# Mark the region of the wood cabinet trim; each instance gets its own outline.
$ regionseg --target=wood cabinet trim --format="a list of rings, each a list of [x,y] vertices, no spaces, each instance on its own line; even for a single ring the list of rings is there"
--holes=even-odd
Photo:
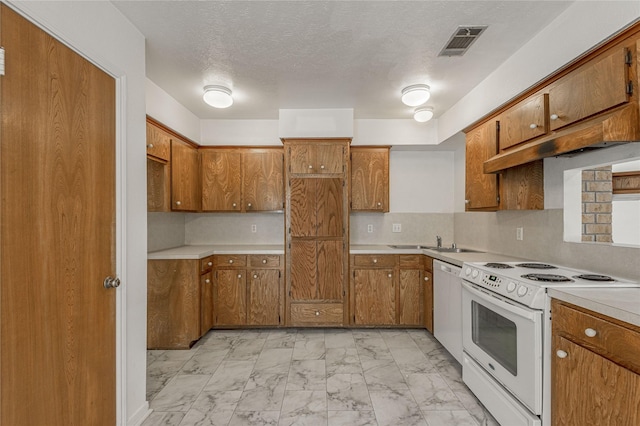
[[[146,122],[151,124],[167,133],[172,136],[190,145],[195,148],[198,148],[200,145],[189,138],[179,133],[148,115],[146,117]]]

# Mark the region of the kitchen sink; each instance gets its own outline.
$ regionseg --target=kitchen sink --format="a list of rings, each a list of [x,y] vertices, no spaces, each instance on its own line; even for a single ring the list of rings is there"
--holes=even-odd
[[[417,245],[389,245],[389,247],[396,249],[433,249],[436,247],[431,246]]]
[[[482,251],[470,249],[463,248],[459,248],[443,247],[439,248],[431,247],[430,249],[435,251],[449,253],[482,253]]]

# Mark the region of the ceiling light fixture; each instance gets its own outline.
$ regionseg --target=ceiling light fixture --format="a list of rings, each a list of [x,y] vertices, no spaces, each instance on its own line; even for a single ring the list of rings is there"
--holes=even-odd
[[[425,107],[423,108],[417,108],[414,112],[414,119],[419,122],[426,122],[433,118],[433,108],[431,107]]]
[[[430,87],[425,84],[417,84],[406,87],[402,90],[402,94],[401,99],[404,104],[410,106],[416,106],[424,104],[429,99],[430,95]]]
[[[233,104],[232,91],[224,86],[213,85],[209,85],[204,87],[203,100],[209,105],[216,108],[227,108]]]

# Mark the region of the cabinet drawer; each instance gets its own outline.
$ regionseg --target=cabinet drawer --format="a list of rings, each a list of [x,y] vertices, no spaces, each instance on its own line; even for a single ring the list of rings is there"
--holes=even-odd
[[[343,322],[343,304],[324,304],[318,303],[306,304],[299,303],[297,304],[291,304],[291,321],[293,325],[300,324],[330,324],[341,325]]]
[[[422,268],[423,264],[421,263],[421,259],[422,255],[400,255],[399,257],[400,269],[409,268]]]
[[[213,266],[214,262],[214,256],[209,256],[200,260],[200,273],[202,274],[211,270]]]
[[[254,268],[264,267],[265,268],[279,268],[281,264],[281,256],[277,255],[250,255],[250,266]]]
[[[215,255],[214,258],[214,267],[220,267],[224,266],[245,267],[247,264],[247,256],[243,255]]]
[[[598,316],[578,310],[554,300],[552,316],[553,332],[558,334],[610,359],[640,374],[640,359],[637,355],[640,351],[640,332],[621,326]]]
[[[396,255],[354,255],[354,266],[375,267],[394,267],[396,263]]]

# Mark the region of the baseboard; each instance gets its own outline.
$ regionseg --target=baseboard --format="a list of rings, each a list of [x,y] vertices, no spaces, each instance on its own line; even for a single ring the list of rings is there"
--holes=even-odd
[[[130,417],[127,422],[127,426],[140,426],[153,411],[153,410],[149,408],[149,402],[145,401],[143,405]]]

